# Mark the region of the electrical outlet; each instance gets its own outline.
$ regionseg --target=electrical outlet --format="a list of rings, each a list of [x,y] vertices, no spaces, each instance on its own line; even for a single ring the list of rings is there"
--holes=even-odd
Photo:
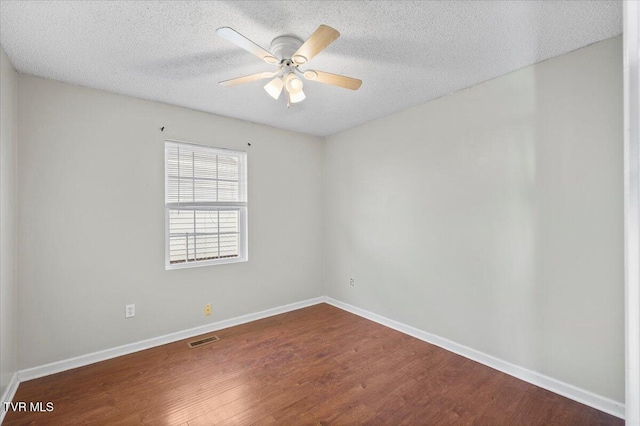
[[[130,304],[125,306],[125,318],[135,317],[135,304]]]
[[[210,316],[212,313],[212,305],[213,304],[209,303],[205,305],[204,311],[204,315],[206,316]]]
[[[355,286],[355,282],[353,278],[350,278],[350,283],[349,281],[350,286],[354,287]]]

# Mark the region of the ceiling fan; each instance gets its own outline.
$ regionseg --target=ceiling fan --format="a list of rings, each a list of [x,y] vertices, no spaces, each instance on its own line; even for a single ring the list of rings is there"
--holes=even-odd
[[[316,70],[309,70],[303,71],[298,68],[304,65],[338,38],[340,33],[332,27],[321,24],[305,42],[293,36],[279,36],[272,40],[269,52],[231,28],[227,27],[217,28],[216,33],[221,36],[258,57],[268,63],[278,67],[274,72],[264,72],[248,75],[218,82],[223,86],[230,87],[262,79],[274,78],[263,87],[276,101],[284,90],[287,101],[287,108],[290,104],[300,102],[306,98],[303,89],[303,82],[300,77],[301,76],[308,80],[336,86],[353,90],[357,90],[363,82],[358,79]]]

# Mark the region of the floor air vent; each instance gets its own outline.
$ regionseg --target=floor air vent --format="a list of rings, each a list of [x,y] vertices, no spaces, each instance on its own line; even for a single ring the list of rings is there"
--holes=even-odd
[[[188,343],[189,347],[192,348],[198,347],[203,345],[215,342],[221,340],[217,337],[219,336],[212,336],[207,337],[194,341],[192,341]]]

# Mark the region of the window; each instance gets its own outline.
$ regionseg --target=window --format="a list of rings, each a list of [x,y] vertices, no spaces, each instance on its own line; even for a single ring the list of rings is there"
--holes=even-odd
[[[170,141],[165,141],[165,203],[166,225],[166,269],[247,261],[247,164],[245,152],[194,145]]]

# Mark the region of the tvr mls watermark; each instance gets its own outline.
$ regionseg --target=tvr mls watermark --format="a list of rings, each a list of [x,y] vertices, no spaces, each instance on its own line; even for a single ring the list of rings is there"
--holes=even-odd
[[[3,402],[4,406],[4,411],[27,412],[51,412],[54,410],[54,406],[53,402],[44,402],[40,401],[36,402],[29,402],[19,401],[17,402]]]

